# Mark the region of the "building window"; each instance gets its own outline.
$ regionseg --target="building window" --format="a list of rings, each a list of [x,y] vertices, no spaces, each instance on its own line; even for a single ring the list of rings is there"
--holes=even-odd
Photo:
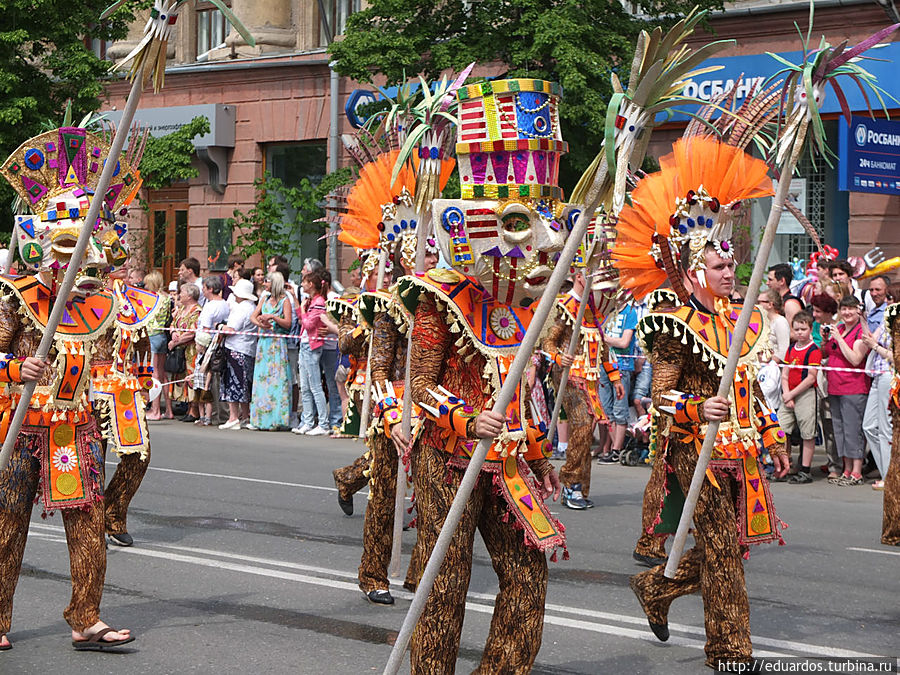
[[[230,24],[221,11],[213,7],[205,8],[200,7],[196,13],[197,37],[197,54],[198,58],[223,44],[230,28]]]
[[[313,187],[317,186],[327,173],[327,143],[323,141],[284,144],[272,144],[265,147],[265,160],[264,171],[281,180],[286,187],[300,187],[302,179],[307,179]],[[292,261],[293,269],[299,269],[299,264],[303,258],[313,257],[325,261],[326,243],[322,238],[325,233],[325,224],[316,222],[302,223],[301,230],[295,233],[301,252],[301,260]],[[288,207],[287,217],[292,220],[296,213]]]
[[[328,34],[331,33],[332,38],[345,32],[347,20],[351,14],[360,11],[361,7],[361,0],[320,0],[319,6],[321,11],[323,7],[325,14],[324,21],[320,23],[320,46],[328,46]],[[327,28],[324,24],[327,22]]]

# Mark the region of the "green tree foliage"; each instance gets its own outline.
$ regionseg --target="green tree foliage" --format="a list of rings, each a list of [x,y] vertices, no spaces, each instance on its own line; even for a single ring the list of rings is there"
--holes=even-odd
[[[0,21],[0,162],[28,138],[41,132],[46,120],[61,120],[67,99],[71,100],[75,120],[99,108],[110,63],[102,61],[87,47],[93,39],[102,41],[120,39],[126,35],[128,22],[133,19],[133,10],[147,4],[146,0],[135,0],[127,4],[110,20],[99,23],[98,18],[110,0],[6,0],[2,5],[2,17]],[[0,181],[0,213],[0,229],[10,229],[11,218],[5,206],[12,202],[13,192],[4,181]]]
[[[194,150],[192,141],[195,137],[204,135],[210,131],[209,119],[202,116],[193,118],[191,122],[172,133],[159,137],[149,137],[140,166],[141,175],[146,189],[157,189],[165,187],[176,181],[187,180],[198,176],[198,170],[192,165],[191,160]]]
[[[561,185],[571,186],[599,149],[603,134],[607,102],[611,94],[610,75],[614,70],[625,83],[639,30],[679,18],[692,5],[672,0],[641,0],[625,3],[602,0],[498,0],[429,2],[422,0],[372,0],[367,8],[349,17],[345,37],[330,46],[339,73],[369,83],[377,73],[385,75],[389,83],[399,83],[408,75],[419,73],[433,79],[446,68],[458,71],[474,60],[480,63],[497,62],[506,66],[506,76],[542,78],[561,83],[565,97],[560,109],[563,137],[570,143],[570,153],[562,165]],[[700,8],[721,9],[723,0],[696,0]],[[651,20],[641,19],[625,10],[624,3]]]
[[[316,186],[305,177],[297,187],[286,186],[282,180],[268,173],[254,182],[257,193],[256,203],[246,214],[236,208],[228,222],[238,232],[234,249],[247,257],[259,253],[264,260],[277,253],[292,259],[310,253],[301,251],[299,235],[321,232],[324,226],[317,222],[324,214],[323,205],[327,194],[337,187],[351,182],[356,176],[352,168],[346,167],[327,175]]]

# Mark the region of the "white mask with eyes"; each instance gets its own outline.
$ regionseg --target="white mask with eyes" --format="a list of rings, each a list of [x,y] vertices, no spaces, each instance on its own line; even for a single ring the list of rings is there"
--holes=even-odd
[[[476,278],[492,297],[499,302],[516,306],[526,306],[543,293],[568,232],[565,223],[569,206],[563,203],[546,201],[435,200],[433,204],[437,242],[445,259],[460,273]]]

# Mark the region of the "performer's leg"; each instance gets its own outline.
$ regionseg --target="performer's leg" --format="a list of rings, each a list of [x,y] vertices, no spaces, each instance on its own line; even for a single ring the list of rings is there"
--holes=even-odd
[[[104,512],[101,503],[95,503],[88,512],[78,509],[67,509],[62,512],[68,544],[72,582],[72,594],[70,603],[64,613],[64,617],[74,631],[84,632],[100,620],[99,607],[102,595],[106,566],[106,552],[104,540]]]
[[[548,572],[545,553],[525,546],[522,533],[515,530],[512,524],[501,522],[508,506],[498,496],[490,495],[485,498],[478,527],[492,560],[492,565],[498,577],[499,587],[489,633],[480,665],[474,672],[486,675],[529,673],[541,645]]]
[[[123,455],[120,459],[114,474],[105,492],[104,504],[106,532],[110,534],[122,534],[127,533],[127,511],[130,503],[140,486],[149,465],[150,457],[150,450],[148,446],[148,455],[143,461],[138,453]]]
[[[893,424],[893,441],[891,445],[890,461],[887,474],[884,478],[882,544],[895,546],[900,545],[900,412],[894,410],[891,403]]]
[[[657,559],[666,558],[665,537],[650,533],[660,512],[664,494],[666,471],[665,460],[661,457],[657,457],[653,463],[650,476],[643,495],[641,532],[634,551],[636,554]]]
[[[342,468],[333,471],[334,482],[339,492],[339,498],[346,500],[352,499],[352,496],[366,485],[369,480],[363,473],[368,470],[370,461],[365,453],[357,458],[352,464]]]
[[[716,489],[706,479],[703,483],[694,515],[695,537],[703,553],[700,577],[701,592],[704,605],[704,616],[707,641],[705,648],[708,665],[715,667],[718,660],[748,660],[752,654],[749,619],[749,602],[746,589],[741,548],[739,544],[735,509],[736,483],[731,477],[718,475],[717,480],[721,489]],[[675,469],[684,494],[688,493],[697,458],[693,448],[682,446],[681,460],[675,462]]]
[[[0,553],[0,625],[0,635],[6,635],[10,629],[14,593],[21,567],[28,531],[28,527],[39,479],[39,462],[32,457],[25,444],[20,442],[16,446],[5,469],[0,474]]]
[[[359,586],[365,594],[375,590],[389,590],[388,567],[391,558],[392,548],[395,497],[397,482],[397,452],[392,442],[385,435],[379,433],[372,440],[370,445],[372,458],[370,493],[365,515],[363,537],[363,551],[359,571]]]
[[[455,669],[465,609],[465,600],[470,578],[474,535],[485,494],[491,488],[489,477],[481,476],[467,504],[411,640],[411,672],[432,675],[453,674]],[[418,518],[418,537],[423,538],[423,551],[430,556],[463,475],[462,471],[450,469],[447,483],[446,455],[440,450],[421,444],[416,468],[415,479]]]
[[[591,444],[593,437],[593,417],[590,406],[585,393],[573,386],[568,386],[564,396],[563,405],[566,411],[569,428],[569,437],[565,463],[559,473],[560,481],[563,486],[570,488],[574,485],[580,484],[583,497],[589,497],[591,478]]]

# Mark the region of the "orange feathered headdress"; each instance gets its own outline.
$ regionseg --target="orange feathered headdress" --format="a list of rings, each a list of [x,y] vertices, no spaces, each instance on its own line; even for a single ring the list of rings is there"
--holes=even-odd
[[[707,137],[694,137],[677,141],[671,154],[660,159],[661,170],[641,180],[631,195],[632,203],[620,212],[616,241],[612,255],[623,286],[639,299],[660,286],[669,278],[678,295],[686,299],[678,263],[679,251],[684,243],[691,243],[690,269],[703,270],[703,252],[707,243],[712,243],[723,257],[733,257],[730,241],[733,215],[743,201],[773,195],[767,164],[748,155],[741,150]]]
[[[377,254],[385,246],[393,247],[398,241],[401,245],[401,255],[411,267],[415,256],[415,241],[418,215],[415,210],[413,197],[416,190],[416,174],[413,164],[405,163],[392,185],[391,178],[400,150],[392,150],[379,155],[375,160],[364,165],[358,178],[347,196],[346,209],[341,218],[339,240],[369,254],[363,269],[364,274],[368,274],[377,262]],[[455,164],[453,159],[442,162],[439,184],[441,188],[445,185]]]

